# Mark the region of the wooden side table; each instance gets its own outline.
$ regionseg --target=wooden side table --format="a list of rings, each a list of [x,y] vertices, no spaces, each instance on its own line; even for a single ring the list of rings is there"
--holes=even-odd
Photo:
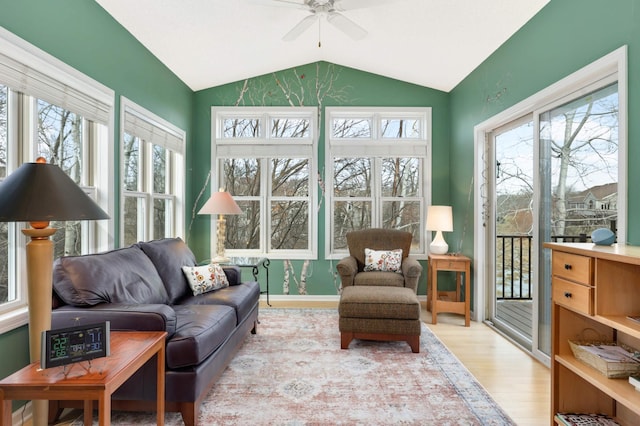
[[[440,312],[447,312],[465,315],[465,326],[470,327],[470,258],[462,255],[440,255],[430,254],[428,258],[429,279],[428,288],[427,309],[430,309],[432,313],[432,324],[437,324],[437,314]],[[456,291],[438,291],[437,279],[439,271],[456,271]],[[464,272],[464,301],[461,298],[462,274]]]
[[[29,365],[0,381],[0,421],[3,426],[12,426],[12,400],[84,400],[84,426],[92,424],[93,401],[98,401],[99,426],[109,426],[111,419],[111,395],[130,377],[150,359],[157,354],[157,425],[164,426],[165,392],[165,344],[166,332],[112,331],[111,336],[111,356],[92,360],[90,365],[88,361],[42,370],[38,361]]]

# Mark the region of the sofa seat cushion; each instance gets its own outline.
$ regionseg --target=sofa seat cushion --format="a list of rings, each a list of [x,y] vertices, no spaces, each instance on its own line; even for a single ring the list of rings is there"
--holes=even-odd
[[[420,320],[420,306],[416,295],[412,289],[406,288],[371,286],[351,286],[343,288],[339,304],[339,314],[341,318],[352,318],[408,320]]]
[[[231,286],[207,293],[189,297],[182,300],[180,304],[189,305],[219,305],[228,306],[234,308],[237,316],[238,324],[242,322],[251,312],[255,305],[259,301],[260,293],[260,288],[258,283],[253,281],[248,281],[237,285]]]
[[[383,271],[369,271],[367,272],[361,272],[355,275],[354,282],[354,286],[383,286],[404,287],[405,285],[404,275],[393,272]]]
[[[187,294],[191,292],[188,282],[182,271],[183,266],[191,267],[196,265],[195,255],[182,239],[178,238],[166,238],[145,242],[140,242],[137,244],[149,258],[155,266],[168,294],[171,305]]]
[[[55,261],[53,269],[53,287],[57,295],[67,304],[78,306],[91,306],[103,303],[143,304],[168,304],[168,296],[158,272],[149,258],[142,252],[140,248],[134,245],[130,247],[97,254],[61,257]]]
[[[234,309],[228,306],[216,305],[178,305],[173,308],[176,313],[176,332],[168,341],[166,347],[166,360],[168,368],[173,369],[198,365],[215,351],[232,333],[236,326],[236,317]]]

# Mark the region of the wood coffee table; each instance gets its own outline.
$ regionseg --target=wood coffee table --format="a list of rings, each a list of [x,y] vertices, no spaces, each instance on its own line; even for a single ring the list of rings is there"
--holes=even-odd
[[[93,401],[98,400],[99,424],[103,426],[111,425],[111,395],[130,377],[150,359],[157,354],[157,425],[164,426],[165,392],[165,344],[166,332],[111,331],[111,356],[68,365],[64,367],[56,367],[42,370],[38,362],[29,365],[0,381],[0,423],[5,426],[12,426],[12,400],[84,400],[84,425],[92,425]]]

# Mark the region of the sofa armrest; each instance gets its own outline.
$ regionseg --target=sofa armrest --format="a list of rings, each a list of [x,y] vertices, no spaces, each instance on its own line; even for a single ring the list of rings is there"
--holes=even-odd
[[[401,266],[403,275],[405,279],[405,287],[412,288],[417,294],[418,281],[421,275],[423,268],[417,259],[407,256],[403,261]]]
[[[223,265],[222,268],[226,275],[230,286],[238,285],[242,283],[241,278],[241,271],[240,267],[232,265]]]
[[[341,278],[342,288],[353,285],[355,276],[358,271],[357,262],[356,258],[352,256],[348,256],[340,260],[336,266],[338,272]]]
[[[60,328],[95,323],[105,321],[110,321],[111,330],[160,331],[166,331],[170,337],[176,331],[176,313],[170,306],[162,304],[139,304],[141,305],[104,303],[90,307],[78,307],[66,305],[52,311],[52,328]]]

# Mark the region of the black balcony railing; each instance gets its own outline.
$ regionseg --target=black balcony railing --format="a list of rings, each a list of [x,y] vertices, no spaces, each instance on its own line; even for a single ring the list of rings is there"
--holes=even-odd
[[[532,296],[531,261],[532,248],[531,245],[532,237],[525,235],[500,235],[496,237],[496,298],[499,300],[530,300]]]
[[[531,245],[532,241],[532,237],[527,235],[500,235],[496,237],[496,298],[499,300],[532,300],[532,280],[531,259],[532,249]],[[590,242],[590,236],[586,234],[581,234],[577,235],[567,235],[551,236],[552,242]]]

